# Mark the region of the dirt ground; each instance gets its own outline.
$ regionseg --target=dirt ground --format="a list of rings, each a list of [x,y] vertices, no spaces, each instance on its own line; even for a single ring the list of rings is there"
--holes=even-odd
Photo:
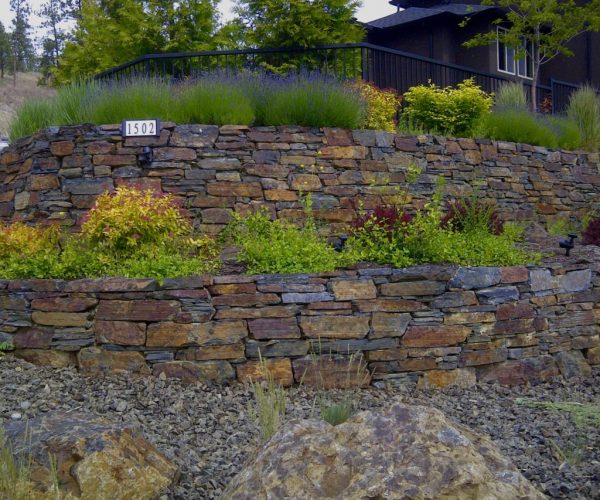
[[[8,136],[8,126],[18,107],[27,100],[44,98],[53,96],[56,92],[53,88],[45,86],[39,86],[37,83],[41,75],[38,73],[18,73],[16,88],[13,84],[13,79],[12,75],[6,75],[4,79],[0,79],[0,139]]]

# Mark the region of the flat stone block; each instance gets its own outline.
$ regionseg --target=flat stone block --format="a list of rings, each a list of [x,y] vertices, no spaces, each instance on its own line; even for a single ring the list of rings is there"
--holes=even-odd
[[[237,375],[238,381],[245,382],[264,381],[268,379],[269,374],[277,384],[286,387],[293,385],[294,379],[292,371],[292,364],[290,360],[285,358],[264,359],[261,361],[250,361],[236,366]]]
[[[339,339],[354,338],[364,338],[369,332],[369,316],[339,316],[302,316],[300,319],[300,327],[305,336],[309,338],[335,338]]]
[[[176,378],[180,380],[185,384],[204,383],[212,383],[223,384],[232,381],[235,377],[235,373],[230,363],[226,361],[218,360],[220,361],[206,361],[202,362],[182,361],[174,361],[154,364],[152,370],[153,375],[158,376],[162,374],[168,378]]]

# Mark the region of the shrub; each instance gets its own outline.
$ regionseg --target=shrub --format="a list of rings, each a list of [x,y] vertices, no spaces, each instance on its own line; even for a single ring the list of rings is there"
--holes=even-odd
[[[283,220],[271,220],[265,208],[245,217],[232,213],[232,220],[224,232],[224,238],[239,247],[238,260],[246,264],[248,273],[314,273],[332,271],[340,267],[344,267],[351,263],[346,254],[337,252],[323,238],[319,236],[313,219],[310,216],[302,227]]]
[[[600,246],[600,218],[597,218],[590,221],[587,226],[583,232],[582,237],[582,243],[585,245],[595,245]]]
[[[366,108],[364,120],[362,126],[367,129],[371,129],[384,130],[390,132],[396,132],[397,119],[401,103],[401,98],[394,89],[381,90],[374,85],[360,80],[356,85],[366,103]]]
[[[558,147],[558,139],[554,131],[545,125],[531,113],[525,111],[507,110],[492,113],[483,119],[481,132],[483,136],[496,140],[524,143],[552,148]]]
[[[523,229],[513,224],[506,224],[502,226],[490,207],[476,200],[454,206],[446,217],[442,217],[440,209],[441,195],[438,189],[431,202],[422,210],[418,211],[410,222],[392,227],[380,224],[376,218],[367,219],[364,224],[356,224],[347,243],[348,251],[355,260],[364,260],[401,267],[422,263],[450,263],[473,266],[488,266],[515,265],[535,262],[539,260],[539,255],[527,252],[517,245],[522,239]]]
[[[190,234],[192,230],[191,223],[183,214],[172,195],[150,190],[140,190],[130,187],[118,187],[114,193],[106,192],[98,196],[93,207],[86,215],[81,227],[82,235],[88,239],[93,244],[102,246],[111,251],[128,252],[148,244],[163,245],[179,237]]]
[[[542,122],[549,128],[553,130],[558,140],[558,146],[563,149],[574,150],[582,147],[583,143],[582,136],[576,123],[569,118],[561,116],[544,115],[541,118]]]
[[[226,79],[221,80],[210,78],[206,78],[187,83],[179,89],[179,93],[176,97],[176,104],[173,119],[180,123],[193,123],[222,125],[227,124],[250,124],[254,122],[255,116],[251,100],[234,82]]]
[[[88,86],[85,95],[86,107],[79,113],[85,122],[97,124],[120,123],[124,119],[148,119],[155,118],[170,119],[173,102],[171,87],[167,81],[160,79],[134,79],[127,81],[113,82]]]
[[[502,233],[504,224],[499,218],[495,208],[494,204],[480,201],[475,193],[472,197],[455,201],[450,203],[446,215],[440,220],[443,227],[451,226],[455,230],[464,232],[477,231],[486,231],[499,236]]]
[[[595,89],[588,85],[586,85],[571,94],[567,110],[567,115],[577,126],[581,135],[583,147],[591,152],[600,149],[600,96],[598,96]]]
[[[468,79],[458,84],[456,88],[447,87],[441,88],[432,83],[427,86],[423,85],[412,87],[404,94],[404,101],[408,106],[403,110],[404,120],[413,124],[413,126],[421,127],[430,132],[449,134],[456,136],[469,136],[473,134],[477,125],[483,117],[487,115],[493,103],[491,95],[485,93],[475,84],[473,79]]]
[[[497,110],[505,111],[507,110],[524,111],[528,111],[529,107],[528,99],[522,83],[518,82],[509,82],[502,85],[501,86],[495,96],[495,106]]]
[[[320,127],[325,126],[352,129],[358,128],[362,122],[364,104],[358,91],[343,85],[337,80],[316,74],[306,74],[299,77],[289,77],[273,83],[268,89],[268,95],[262,100],[265,125],[298,125],[310,127]]]

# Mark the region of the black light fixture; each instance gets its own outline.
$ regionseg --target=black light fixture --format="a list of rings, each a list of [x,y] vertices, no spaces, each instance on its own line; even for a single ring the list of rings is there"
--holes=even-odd
[[[142,166],[146,166],[151,164],[153,161],[153,151],[151,147],[147,146],[146,146],[142,148],[142,153],[139,153],[137,156],[138,163]]]
[[[348,235],[343,234],[345,235],[341,235],[334,245],[334,250],[338,252],[342,252],[348,239]]]
[[[570,256],[570,250],[574,248],[575,244],[574,240],[578,237],[574,234],[568,234],[568,239],[560,240],[559,245],[560,248],[562,248],[566,249],[566,256]]]

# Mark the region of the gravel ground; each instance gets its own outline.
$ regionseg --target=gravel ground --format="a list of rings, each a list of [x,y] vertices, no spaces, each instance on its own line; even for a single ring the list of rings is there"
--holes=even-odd
[[[0,359],[0,419],[4,421],[17,413],[26,418],[51,410],[78,410],[87,411],[116,420],[140,425],[149,439],[166,455],[177,463],[182,471],[181,481],[169,491],[168,499],[218,498],[224,487],[256,449],[259,432],[248,416],[248,406],[252,399],[250,391],[240,384],[229,387],[183,386],[176,381],[153,378],[130,379],[122,377],[96,379],[82,376],[73,369],[40,368],[7,356]],[[491,437],[523,473],[551,498],[600,498],[600,429],[596,426],[577,427],[570,414],[526,406],[515,402],[515,398],[528,398],[538,401],[567,401],[600,404],[600,371],[596,370],[588,380],[567,383],[561,380],[532,387],[504,388],[492,385],[432,392],[420,391],[408,386],[373,388],[351,393],[359,409],[385,408],[396,402],[422,404],[436,407],[453,419]],[[314,412],[316,393],[301,389],[291,389],[288,417],[309,417]],[[342,399],[345,393],[333,391],[323,396],[332,400]]]

